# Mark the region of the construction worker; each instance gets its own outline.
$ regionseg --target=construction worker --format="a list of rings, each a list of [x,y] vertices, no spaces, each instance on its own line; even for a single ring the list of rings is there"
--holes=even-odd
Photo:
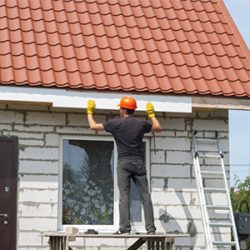
[[[138,107],[135,99],[129,96],[124,96],[120,101],[120,110],[120,117],[108,121],[103,123],[97,123],[93,117],[93,115],[95,108],[95,103],[92,99],[88,101],[87,114],[88,121],[91,129],[96,130],[104,130],[111,133],[116,141],[118,152],[118,158],[117,171],[119,194],[119,203],[120,225],[118,234],[125,234],[130,233],[131,230],[129,208],[130,206],[129,202],[130,180],[132,179],[139,191],[144,210],[145,218],[145,226],[148,234],[155,234],[156,228],[154,224],[153,208],[148,186],[146,170],[144,159],[143,138],[145,133],[154,132],[161,132],[161,126],[154,113],[154,107],[152,103],[147,103],[146,108],[146,112],[151,121],[151,123],[147,120],[135,118],[133,115],[136,108]]]

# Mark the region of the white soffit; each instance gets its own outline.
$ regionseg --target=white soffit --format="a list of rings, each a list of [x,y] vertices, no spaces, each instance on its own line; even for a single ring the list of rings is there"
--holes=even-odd
[[[117,105],[119,104],[121,98],[125,95],[129,95],[133,97],[137,100],[137,110],[141,111],[145,111],[147,101],[148,102],[153,102],[156,112],[171,112],[192,113],[192,98],[190,97],[175,96],[153,95],[138,94],[138,95],[132,94],[122,93],[112,93],[105,91],[101,92],[93,91],[89,91],[83,92],[83,91],[48,88],[18,87],[0,86],[0,101],[30,102],[35,103],[46,103],[50,104],[55,108],[75,108],[79,109],[86,108],[88,99],[94,99],[96,104],[96,109],[109,110],[116,110],[118,109]]]

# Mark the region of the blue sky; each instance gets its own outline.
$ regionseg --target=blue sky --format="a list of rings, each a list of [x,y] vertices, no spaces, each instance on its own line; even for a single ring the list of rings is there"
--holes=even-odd
[[[229,114],[229,128],[230,146],[231,180],[231,185],[233,185],[234,175],[236,175],[242,180],[244,180],[246,176],[250,175],[250,111],[238,111],[232,110]],[[224,0],[225,3],[232,17],[245,41],[250,49],[250,0]]]

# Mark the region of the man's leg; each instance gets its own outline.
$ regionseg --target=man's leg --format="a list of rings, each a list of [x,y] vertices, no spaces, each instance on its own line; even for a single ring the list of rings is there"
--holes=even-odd
[[[134,174],[132,178],[140,193],[141,201],[144,209],[145,219],[146,229],[148,233],[155,232],[156,229],[154,223],[154,219],[153,208],[151,199],[149,191],[147,176],[145,165],[143,160],[137,160],[133,162],[134,168]]]
[[[145,218],[145,226],[148,233],[155,232],[156,230],[156,228],[154,224],[154,219],[153,208],[151,199],[148,186],[148,182],[146,174],[141,176],[135,176],[134,179],[135,183],[138,188],[140,192],[141,199],[144,210]]]
[[[119,206],[120,222],[120,226],[119,231],[122,233],[130,232],[131,231],[130,218],[129,202],[130,184],[130,173],[124,168],[124,164],[127,162],[121,161],[118,162],[117,173],[118,180],[119,196]]]

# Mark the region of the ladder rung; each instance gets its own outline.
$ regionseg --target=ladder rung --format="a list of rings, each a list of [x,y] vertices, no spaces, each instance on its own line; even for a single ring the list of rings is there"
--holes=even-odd
[[[228,210],[231,208],[229,206],[217,205],[207,205],[205,206],[209,209],[222,210]]]
[[[202,174],[208,174],[215,175],[219,175],[219,176],[223,175],[223,172],[219,171],[201,171]]]
[[[215,154],[199,154],[198,152],[198,157],[201,158],[209,158],[220,159],[222,157],[219,153]]]
[[[213,142],[217,142],[219,141],[215,139],[203,138],[195,138],[195,141],[202,141]]]
[[[215,245],[231,245],[232,246],[236,244],[236,242],[232,241],[233,242],[229,242],[217,241],[213,241],[212,244]]]
[[[234,225],[230,223],[210,223],[208,224],[212,227],[231,227]]]
[[[228,191],[224,188],[204,188],[203,187],[204,191],[209,192],[224,192]]]

